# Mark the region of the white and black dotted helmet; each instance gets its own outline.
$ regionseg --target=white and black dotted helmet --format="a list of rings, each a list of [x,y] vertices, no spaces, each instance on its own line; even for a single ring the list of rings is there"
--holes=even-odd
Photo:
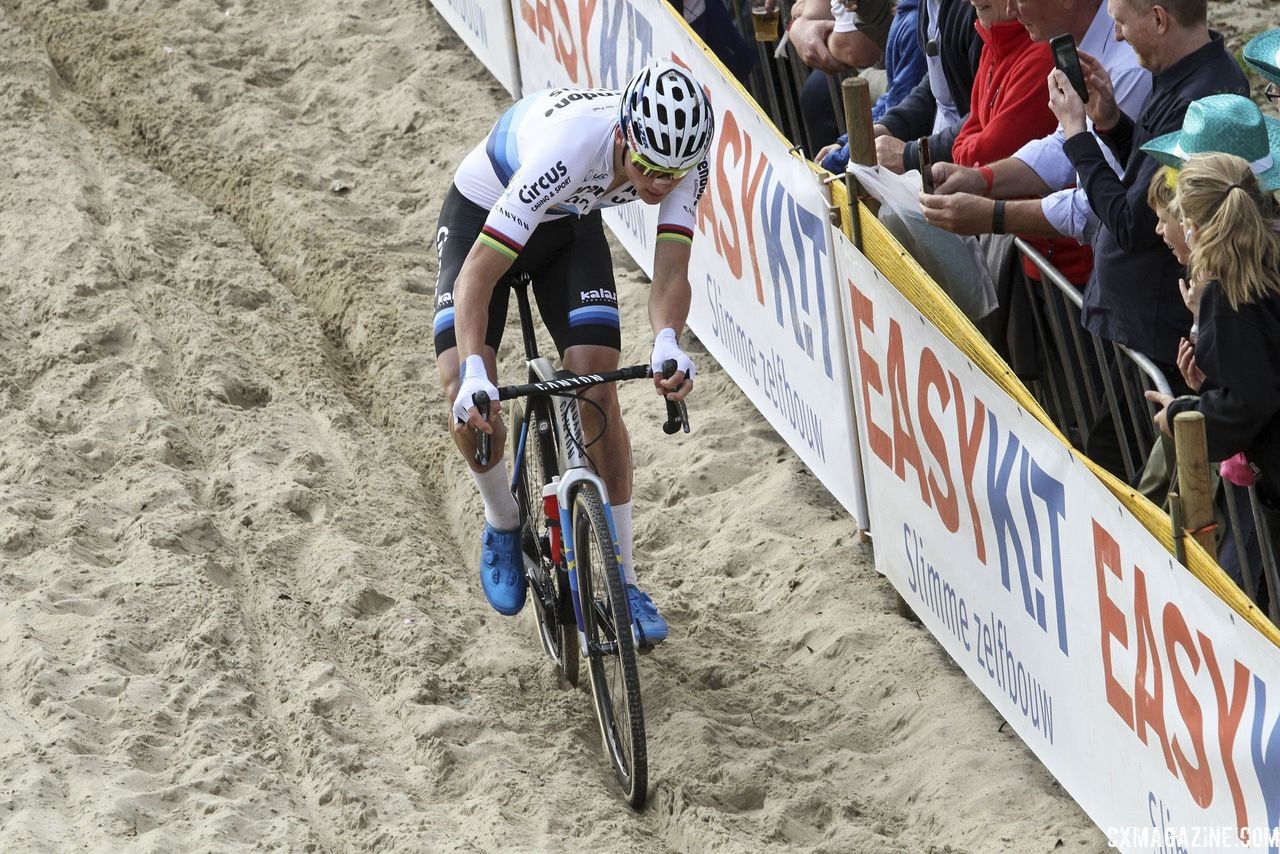
[[[619,120],[625,139],[632,149],[655,166],[674,170],[692,168],[703,159],[710,148],[715,127],[714,115],[702,87],[689,72],[672,62],[663,60],[656,62],[641,69],[624,88],[619,108]]]

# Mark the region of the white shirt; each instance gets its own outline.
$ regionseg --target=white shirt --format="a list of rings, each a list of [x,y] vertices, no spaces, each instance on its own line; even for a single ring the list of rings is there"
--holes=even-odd
[[[835,22],[834,33],[845,33],[857,31],[855,13],[844,6],[843,0],[830,0],[830,8]]]
[[[612,90],[563,88],[530,93],[504,112],[488,135],[462,160],[453,181],[464,197],[490,212],[483,230],[517,255],[540,222],[633,202],[639,197],[630,181],[611,191],[606,190],[614,178],[613,150],[620,92]],[[693,233],[696,206],[710,175],[705,159],[658,204],[659,232]]]
[[[958,123],[963,118],[958,112],[957,105],[948,85],[939,51],[935,49],[931,55],[927,49],[925,58],[930,89],[934,95],[936,103],[936,113],[932,132],[936,133]],[[927,31],[928,43],[938,45],[940,40],[940,14],[941,0],[926,0],[928,9],[928,27]]]
[[[1097,228],[1098,220],[1089,205],[1085,191],[1077,186],[1078,177],[1064,151],[1065,133],[1060,124],[1053,134],[1027,143],[1013,155],[1031,167],[1053,192],[1042,199],[1042,210],[1049,224],[1061,233],[1084,243],[1089,242]],[[1098,59],[1110,76],[1118,106],[1127,116],[1138,116],[1153,87],[1151,74],[1139,65],[1137,56],[1127,42],[1117,42],[1114,37],[1114,21],[1107,12],[1107,4],[1102,2],[1079,48]],[[1117,162],[1109,147],[1101,144],[1102,153],[1118,176],[1123,174],[1123,165]],[[1092,122],[1086,119],[1089,131],[1093,132]]]

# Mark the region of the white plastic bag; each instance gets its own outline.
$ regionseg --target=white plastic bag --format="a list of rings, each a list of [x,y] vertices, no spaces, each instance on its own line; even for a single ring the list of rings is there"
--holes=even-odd
[[[970,320],[976,322],[998,308],[996,290],[984,252],[976,237],[957,235],[932,225],[924,219],[918,198],[921,188],[921,175],[915,170],[900,175],[878,166],[869,167],[850,162],[848,169],[859,181],[866,192],[881,203],[879,219]]]

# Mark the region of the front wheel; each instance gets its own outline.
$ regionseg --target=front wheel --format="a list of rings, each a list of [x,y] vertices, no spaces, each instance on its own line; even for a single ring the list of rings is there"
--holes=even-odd
[[[578,593],[587,643],[587,662],[592,692],[604,746],[624,796],[635,809],[642,808],[647,794],[647,748],[634,644],[630,628],[630,612],[614,544],[599,493],[592,483],[582,483],[573,499],[572,530],[576,564]]]

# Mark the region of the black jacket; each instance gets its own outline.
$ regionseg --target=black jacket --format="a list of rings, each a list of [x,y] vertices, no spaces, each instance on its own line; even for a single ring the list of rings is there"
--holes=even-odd
[[[1280,294],[1273,293],[1261,300],[1232,309],[1218,281],[1208,283],[1200,302],[1199,335],[1195,347],[1196,362],[1207,378],[1198,397],[1181,397],[1170,404],[1167,415],[1170,426],[1178,413],[1197,410],[1203,413],[1210,461],[1218,462],[1240,452],[1263,472],[1258,488],[1273,499],[1280,497]]]
[[[927,73],[916,87],[898,104],[884,115],[880,121],[893,136],[907,142],[903,155],[905,170],[919,169],[918,138],[929,135],[930,154],[935,162],[950,162],[951,147],[970,110],[970,98],[983,43],[976,33],[974,8],[968,0],[941,0],[939,43],[930,49],[927,35],[929,26],[929,3],[921,1],[919,11],[917,37],[926,56],[937,54],[941,60],[945,77],[961,118],[955,125],[933,134],[932,130],[937,107]]]
[[[1182,301],[1177,282],[1184,271],[1156,233],[1157,218],[1145,199],[1149,181],[1160,164],[1140,150],[1142,145],[1157,136],[1180,130],[1190,102],[1209,95],[1227,93],[1249,96],[1249,84],[1234,57],[1226,51],[1222,36],[1214,33],[1210,42],[1153,76],[1153,89],[1136,120],[1126,117],[1101,136],[1125,166],[1124,176],[1117,176],[1105,160],[1096,137],[1084,132],[1067,139],[1063,149],[1077,170],[1091,207],[1102,223],[1093,241],[1094,271],[1083,296],[1082,326],[1098,336],[1127,346],[1165,365],[1175,365],[1179,339],[1186,334],[1192,320]]]

